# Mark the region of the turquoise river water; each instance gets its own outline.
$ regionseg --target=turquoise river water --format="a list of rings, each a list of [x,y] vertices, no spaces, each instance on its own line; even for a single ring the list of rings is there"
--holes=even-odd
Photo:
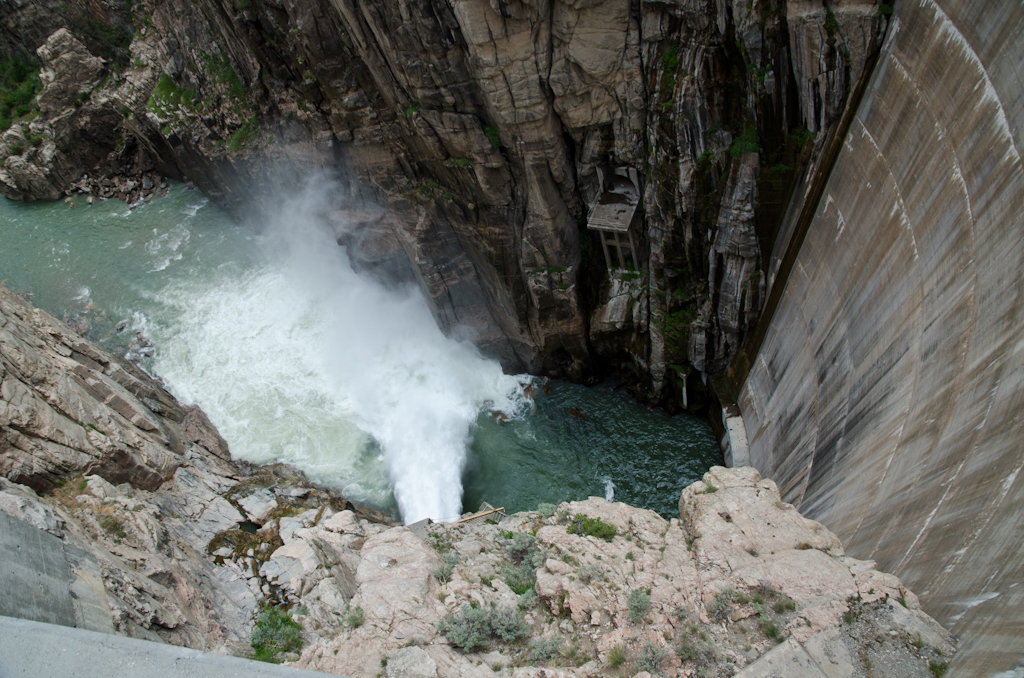
[[[504,375],[495,362],[481,358],[472,347],[441,336],[418,290],[387,290],[356,275],[315,209],[322,185],[290,198],[259,230],[234,223],[200,193],[175,184],[168,195],[133,210],[121,202],[20,204],[0,199],[0,278],[10,290],[32,293],[35,304],[60,318],[88,321],[88,337],[119,353],[130,352],[182,401],[200,403],[228,441],[234,456],[261,463],[282,459],[303,469],[312,479],[341,488],[352,499],[399,512],[407,522],[428,516],[447,520],[486,501],[509,511],[533,509],[540,503],[605,496],[675,516],[680,490],[722,459],[708,424],[698,417],[647,410],[609,384],[591,387],[551,382],[549,394],[536,387],[533,400],[522,395],[529,377]],[[500,424],[492,413],[503,412],[510,420]],[[586,417],[569,415],[574,407]]]

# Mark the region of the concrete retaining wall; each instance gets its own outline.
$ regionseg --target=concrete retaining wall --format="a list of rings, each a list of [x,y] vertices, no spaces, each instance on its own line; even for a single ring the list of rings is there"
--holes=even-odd
[[[920,596],[925,610],[962,638],[957,675],[991,675],[1014,668],[1024,655],[1024,574],[1024,387],[1024,173],[1018,149],[1024,148],[1024,6],[1009,0],[904,0],[897,3],[888,39],[769,329],[738,400],[748,432],[751,463],[778,482],[786,499],[839,534],[852,557],[877,559],[881,570],[894,572]]]
[[[66,678],[318,678],[325,674],[198,651],[171,645],[26,620],[0,616],[0,675],[4,678],[48,676]]]

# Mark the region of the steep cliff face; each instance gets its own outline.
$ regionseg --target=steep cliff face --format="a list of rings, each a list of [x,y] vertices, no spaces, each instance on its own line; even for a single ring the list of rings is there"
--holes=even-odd
[[[808,171],[887,22],[875,2],[562,2],[460,0],[386,4],[375,0],[191,2],[172,0],[134,5],[131,56],[124,70],[79,77],[80,108],[68,114],[94,138],[97,158],[73,158],[45,176],[52,157],[71,154],[55,110],[9,130],[0,189],[11,197],[54,197],[85,173],[156,171],[189,179],[240,215],[255,213],[276,187],[321,168],[340,170],[349,183],[348,208],[372,202],[387,208],[386,216],[366,226],[406,253],[442,327],[470,326],[480,344],[511,368],[582,377],[600,369],[628,377],[651,398],[675,398],[688,373],[721,371],[761,307],[767,257],[796,176]],[[600,191],[599,168],[635,169],[641,201],[636,237],[638,274],[607,271],[595,233],[586,229],[588,207]],[[66,39],[50,39],[46,51],[76,50]],[[48,71],[59,72],[51,57],[40,54]],[[25,138],[43,139],[26,151]]]
[[[1024,205],[1024,171],[1020,158],[1024,120],[1019,79],[1024,56],[1024,12],[1018,4],[923,0],[897,4],[890,33],[872,80],[814,216],[739,400],[750,441],[751,462],[778,481],[784,498],[834,529],[854,556],[875,559],[921,591],[923,607],[963,638],[958,674],[984,676],[1017,670],[1023,657],[1020,524],[1024,515],[1020,414],[1024,399],[1021,383],[1021,210]]]

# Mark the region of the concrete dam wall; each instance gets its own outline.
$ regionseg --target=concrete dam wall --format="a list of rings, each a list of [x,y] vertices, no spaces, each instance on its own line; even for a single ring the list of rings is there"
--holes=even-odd
[[[853,557],[876,559],[881,569],[894,572],[919,594],[924,609],[961,637],[957,675],[992,675],[1018,667],[1024,652],[1024,563],[1024,478],[1020,474],[1024,461],[1024,296],[1024,178],[1019,151],[1024,131],[1024,9],[1020,2],[981,0],[904,0],[896,4],[886,43],[788,279],[775,281],[785,289],[739,396],[754,466],[779,483],[784,498],[837,533]]]

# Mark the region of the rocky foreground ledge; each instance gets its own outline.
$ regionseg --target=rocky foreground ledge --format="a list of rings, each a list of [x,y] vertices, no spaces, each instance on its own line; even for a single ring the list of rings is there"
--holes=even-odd
[[[679,518],[666,520],[653,512],[595,498],[484,521],[403,527],[308,480],[287,465],[259,467],[231,461],[226,444],[199,409],[183,407],[142,370],[77,335],[65,325],[0,287],[0,474],[0,517],[55,542],[67,560],[70,624],[202,649],[288,661],[297,666],[359,678],[612,676],[794,676],[941,675],[953,649],[946,631],[919,609],[916,597],[893,576],[876,571],[872,563],[845,557],[839,539],[780,500],[776,485],[750,468],[715,468],[681,493]]]

